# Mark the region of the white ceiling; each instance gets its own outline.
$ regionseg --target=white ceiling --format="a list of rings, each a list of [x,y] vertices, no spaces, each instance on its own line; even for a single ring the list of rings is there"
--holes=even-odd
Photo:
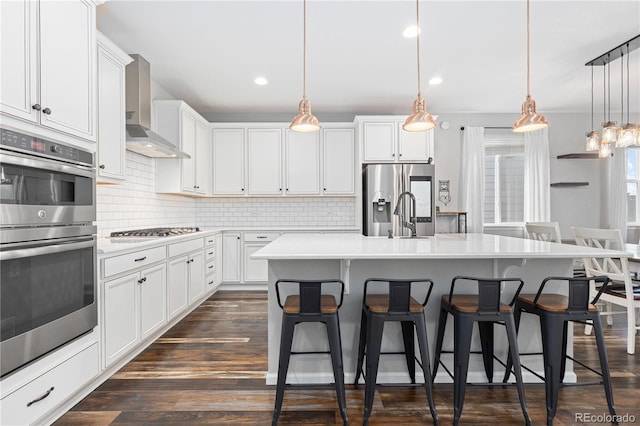
[[[218,115],[241,114],[274,114],[295,115],[302,94],[303,0],[277,1],[142,1],[112,0],[98,7],[98,28],[128,53],[139,53],[150,62],[153,79],[169,92],[212,120]],[[402,0],[373,1],[357,0],[343,1],[307,0],[307,94],[320,121],[337,115],[370,114],[409,114],[417,91],[416,40],[404,38],[401,33],[405,27],[415,23],[415,2]],[[526,2],[522,0],[484,1],[420,0],[422,83],[428,111],[436,114],[462,112],[517,113],[526,94]],[[565,1],[553,0],[533,0],[531,4],[531,92],[540,112],[590,112],[591,68],[583,64],[640,33],[640,0]],[[631,53],[631,111],[640,113],[640,53],[640,49]],[[620,110],[620,59],[611,64],[611,112]],[[595,67],[596,111],[602,111],[603,67]],[[252,82],[257,75],[269,79],[268,86],[257,86]],[[444,79],[438,87],[425,84],[434,75]]]

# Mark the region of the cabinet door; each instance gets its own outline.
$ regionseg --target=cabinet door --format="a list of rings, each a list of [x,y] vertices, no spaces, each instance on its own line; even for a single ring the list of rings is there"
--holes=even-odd
[[[213,129],[213,194],[218,195],[237,195],[244,194],[245,190],[244,171],[244,129]]]
[[[248,195],[278,195],[282,193],[282,133],[280,129],[248,129],[247,142]]]
[[[113,280],[104,282],[104,324],[105,358],[106,366],[110,365],[124,354],[137,345],[140,340],[140,336],[138,282],[141,274],[135,273]]]
[[[189,288],[190,302],[192,303],[198,299],[204,292],[205,280],[204,251],[199,251],[190,254],[189,257]]]
[[[196,120],[195,127],[195,164],[194,177],[195,193],[206,194],[210,193],[211,171],[211,131],[206,125]]]
[[[399,149],[398,160],[403,161],[427,161],[430,156],[432,156],[432,146],[433,130],[422,132],[408,132],[402,129],[399,124]]]
[[[169,311],[168,309],[169,320],[175,317],[177,314],[188,306],[188,260],[188,256],[180,256],[169,261],[168,280],[168,301]]]
[[[250,259],[251,255],[266,245],[263,243],[244,243],[244,283],[267,282],[268,280],[268,262],[262,259],[258,260]]]
[[[353,129],[323,129],[323,193],[326,195],[350,195],[355,194],[355,138]]]
[[[181,175],[182,181],[182,190],[186,192],[196,192],[196,187],[194,178],[195,158],[195,119],[191,115],[184,111],[181,111],[180,136],[181,149],[192,157],[180,160],[182,171]]]
[[[98,52],[98,148],[98,176],[121,180],[125,180],[125,145],[126,141],[125,130],[125,65],[105,49],[99,47]]]
[[[37,1],[0,1],[0,49],[2,56],[0,63],[0,111],[36,123],[39,113],[31,106],[38,103],[37,84]]]
[[[320,163],[320,145],[319,132],[315,132],[303,133],[287,130],[286,136],[286,153],[285,166],[286,184],[285,188],[286,194],[297,195],[314,195],[320,193],[319,179]]]
[[[392,122],[368,122],[362,124],[364,153],[364,162],[385,162],[394,161],[396,158],[395,146],[396,140],[396,125]]]
[[[95,5],[87,0],[78,1],[39,1],[40,45],[40,103],[43,109],[40,119],[42,125],[87,139],[95,141],[95,89],[96,68]],[[45,112],[48,107],[49,113]]]
[[[222,266],[223,282],[226,283],[240,283],[240,263],[241,237],[239,233],[225,234],[223,234]]]
[[[140,310],[141,338],[144,339],[167,323],[166,282],[166,265],[164,263],[154,267],[141,271],[140,296]]]

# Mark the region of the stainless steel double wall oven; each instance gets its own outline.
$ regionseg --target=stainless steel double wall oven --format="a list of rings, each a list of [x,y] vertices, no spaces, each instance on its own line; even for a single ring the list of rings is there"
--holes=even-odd
[[[85,333],[97,325],[96,276],[96,245],[95,170],[93,154],[74,147],[5,129],[0,128],[0,345],[0,375],[4,376]]]

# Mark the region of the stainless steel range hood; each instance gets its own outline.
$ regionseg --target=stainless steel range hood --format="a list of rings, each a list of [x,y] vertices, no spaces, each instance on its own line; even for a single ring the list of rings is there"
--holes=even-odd
[[[126,130],[127,134],[126,149],[148,157],[161,158],[190,158],[190,155],[182,151],[168,140],[150,130],[151,122],[150,65],[146,59],[137,54],[130,54],[134,61],[126,66]]]

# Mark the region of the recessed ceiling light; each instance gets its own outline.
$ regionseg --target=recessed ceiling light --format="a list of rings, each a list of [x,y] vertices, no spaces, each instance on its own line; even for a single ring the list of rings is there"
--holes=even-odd
[[[432,77],[434,78],[430,79],[428,83],[431,85],[437,85],[442,83],[443,81],[444,80],[440,77]]]
[[[419,28],[417,26],[413,25],[406,28],[402,33],[405,38],[413,38],[417,36],[420,32]]]
[[[258,77],[254,79],[255,84],[260,85],[266,85],[268,84],[268,80],[266,78],[262,77]]]

